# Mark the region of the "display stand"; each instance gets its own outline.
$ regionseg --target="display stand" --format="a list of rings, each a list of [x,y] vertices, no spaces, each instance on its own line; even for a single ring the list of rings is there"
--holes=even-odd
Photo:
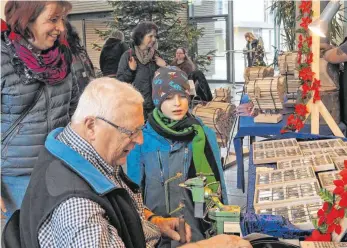
[[[307,106],[308,113],[306,116],[306,120],[311,115],[311,134],[319,134],[319,115],[320,113],[335,136],[340,137],[345,137],[333,118],[321,100],[316,100],[318,101],[313,102],[313,96],[309,101],[306,106]],[[320,69],[320,37],[312,33],[312,51],[314,58],[312,65],[312,71],[315,72],[315,76],[319,81]],[[320,11],[320,1],[312,1],[313,19],[314,20],[319,17]]]

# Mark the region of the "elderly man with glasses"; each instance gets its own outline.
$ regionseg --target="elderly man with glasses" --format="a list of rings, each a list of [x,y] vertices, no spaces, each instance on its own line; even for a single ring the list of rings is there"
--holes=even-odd
[[[113,247],[144,248],[155,247],[162,234],[177,240],[181,238],[178,232],[179,222],[178,218],[165,218],[155,215],[143,205],[142,196],[138,186],[129,179],[123,171],[121,165],[125,164],[128,153],[134,148],[135,144],[143,144],[142,128],[144,124],[143,107],[143,97],[131,85],[109,78],[100,78],[91,82],[84,90],[70,124],[66,127],[53,130],[48,136],[33,172],[21,209],[13,214],[3,233],[5,247]],[[234,244],[240,244],[240,238],[233,236],[222,235],[193,244],[187,244],[181,247],[210,247],[219,243],[221,247],[238,247]],[[191,238],[190,226],[185,225],[185,239],[189,242]]]

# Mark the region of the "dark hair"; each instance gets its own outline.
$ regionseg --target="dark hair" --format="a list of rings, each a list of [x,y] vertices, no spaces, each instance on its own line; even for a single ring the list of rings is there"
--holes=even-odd
[[[37,18],[43,11],[48,3],[57,3],[61,7],[64,14],[69,12],[72,7],[71,3],[66,1],[8,1],[5,6],[5,11],[6,21],[11,30],[21,35],[26,38],[33,38],[33,34],[28,27],[29,24],[35,22]]]
[[[69,21],[67,21],[65,22],[66,30],[66,35],[67,41],[73,54],[77,54],[81,52],[84,52],[84,49],[80,42],[81,42],[80,38],[76,30],[71,24]]]
[[[185,55],[187,54],[187,50],[186,49],[182,47],[179,47],[175,50],[178,51],[176,50],[181,49]]]
[[[157,34],[158,30],[158,27],[153,22],[145,21],[140,23],[134,28],[134,29],[132,33],[132,38],[134,42],[135,45],[138,46],[142,43],[144,36],[151,32],[153,30],[155,30]]]

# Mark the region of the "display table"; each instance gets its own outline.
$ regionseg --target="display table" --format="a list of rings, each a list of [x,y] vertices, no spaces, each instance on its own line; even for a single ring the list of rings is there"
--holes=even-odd
[[[238,119],[239,123],[237,123],[238,127],[237,133],[233,140],[236,157],[237,165],[237,188],[244,190],[245,186],[244,173],[244,159],[242,150],[243,144],[243,138],[247,136],[254,137],[258,136],[260,137],[264,137],[272,135],[276,136],[280,136],[282,138],[295,138],[297,133],[289,133],[281,134],[280,131],[286,123],[289,114],[283,115],[283,120],[276,124],[264,123],[254,123],[254,117],[246,116],[240,116]],[[330,129],[327,125],[320,125],[320,134],[328,137],[333,135]],[[307,123],[299,133],[310,133],[311,126]],[[250,100],[247,95],[242,96],[240,104],[246,103]],[[345,133],[346,129],[346,125],[341,122],[339,126],[342,132]]]
[[[248,181],[247,200],[246,213],[243,214],[242,218],[241,227],[243,234],[249,234],[253,232],[256,232],[265,234],[280,238],[293,239],[302,239],[310,234],[310,230],[302,230],[297,228],[288,221],[288,220],[281,216],[275,215],[261,215],[255,214],[253,205],[255,192],[256,176],[256,168],[260,166],[265,167],[275,168],[276,164],[257,165],[256,167],[253,163],[253,148],[250,149],[249,160]],[[302,133],[291,133],[291,138],[295,138],[300,141],[301,140],[312,140],[326,138],[337,138],[333,136],[314,135]],[[284,137],[284,135],[280,138],[289,138],[288,136]]]

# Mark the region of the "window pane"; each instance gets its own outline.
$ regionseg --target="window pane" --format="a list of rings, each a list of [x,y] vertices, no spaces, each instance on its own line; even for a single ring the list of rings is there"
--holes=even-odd
[[[198,54],[205,54],[211,50],[217,50],[214,58],[213,56],[211,65],[207,68],[208,72],[205,73],[206,79],[225,80],[227,79],[227,69],[226,52],[225,54],[226,48],[226,23],[224,19],[222,20],[215,20],[217,21],[212,20],[208,22],[201,22],[197,24],[198,28],[204,28],[204,36],[198,40]]]
[[[193,3],[193,15],[196,17],[219,15],[228,14],[228,1],[226,0],[207,1],[203,0],[194,0]]]

